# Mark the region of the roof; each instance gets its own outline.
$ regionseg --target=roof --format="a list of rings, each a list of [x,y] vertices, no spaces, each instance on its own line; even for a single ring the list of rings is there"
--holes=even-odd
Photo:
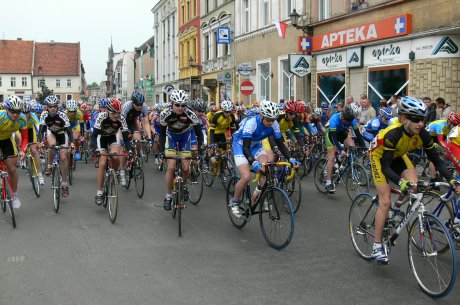
[[[13,40],[0,40],[0,74],[30,74],[32,70],[33,50],[33,41]]]
[[[53,42],[47,43],[35,42],[35,56],[34,75],[53,76],[64,76],[79,75],[80,67],[80,43],[59,43]]]

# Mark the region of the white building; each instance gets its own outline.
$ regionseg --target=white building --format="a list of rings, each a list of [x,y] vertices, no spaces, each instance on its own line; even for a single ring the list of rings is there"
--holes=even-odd
[[[134,77],[135,73],[134,72],[135,52],[128,52],[124,51],[119,53],[115,53],[112,60],[113,64],[113,83],[115,87],[114,96],[124,102],[130,99],[134,89],[135,82]]]

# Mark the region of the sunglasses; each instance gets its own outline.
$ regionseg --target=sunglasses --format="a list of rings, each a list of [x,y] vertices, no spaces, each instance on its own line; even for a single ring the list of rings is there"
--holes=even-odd
[[[27,114],[26,115],[31,113],[29,112],[31,111],[26,111],[28,112],[23,112],[23,114]]]
[[[413,123],[419,123],[424,120],[424,117],[408,117],[409,120]]]
[[[233,112],[229,111],[224,111],[225,114],[231,114]]]
[[[21,112],[21,110],[11,110],[9,109],[8,111],[13,114],[20,114]]]
[[[296,114],[296,113],[288,111],[285,113],[290,116],[295,116]]]
[[[133,102],[133,104],[139,107],[143,105],[141,104],[140,104]]]
[[[48,108],[57,108],[57,105],[49,105]]]
[[[175,103],[174,106],[180,108],[184,108],[187,106],[185,104],[181,104]]]
[[[110,112],[108,113],[115,116],[116,115],[117,116],[121,114],[117,112]]]

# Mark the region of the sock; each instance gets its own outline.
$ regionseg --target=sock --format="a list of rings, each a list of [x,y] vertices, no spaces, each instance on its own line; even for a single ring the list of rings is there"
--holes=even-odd
[[[391,209],[396,210],[400,210],[400,207],[394,202],[392,202],[391,205]]]
[[[97,195],[103,195],[103,191],[98,189],[97,191]]]
[[[383,244],[374,242],[373,247],[373,249],[376,249],[382,247],[382,245]]]
[[[62,187],[67,187],[67,182],[62,181],[61,184]]]
[[[326,180],[326,185],[328,185],[332,184],[331,180]]]
[[[120,169],[120,174],[121,176],[125,176],[125,170],[124,169]]]
[[[172,194],[170,193],[166,193],[165,197],[168,198],[172,198]]]

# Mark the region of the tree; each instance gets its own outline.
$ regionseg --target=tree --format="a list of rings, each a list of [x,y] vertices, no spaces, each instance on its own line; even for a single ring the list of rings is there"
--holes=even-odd
[[[54,94],[53,90],[50,90],[45,84],[42,88],[42,92],[38,93],[37,97],[37,101],[42,104],[43,104],[46,97]]]
[[[98,88],[100,86],[95,82],[93,82],[89,85],[87,85],[87,89],[91,90],[94,89]]]

